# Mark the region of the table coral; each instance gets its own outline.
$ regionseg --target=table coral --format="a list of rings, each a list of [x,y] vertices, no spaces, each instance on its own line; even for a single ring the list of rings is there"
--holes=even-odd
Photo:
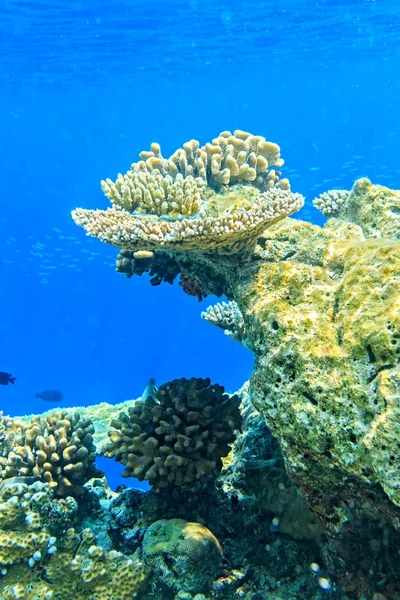
[[[188,522],[182,519],[162,519],[154,523],[148,528],[143,541],[143,560],[152,567],[155,577],[160,580],[169,588],[177,592],[181,590],[188,592],[197,593],[208,590],[217,573],[218,567],[222,554],[222,549],[217,539],[207,527],[198,523]]]
[[[84,228],[88,234],[117,247],[139,251],[155,251],[160,250],[198,252],[220,251],[230,253],[253,243],[259,233],[268,225],[298,210],[303,204],[303,197],[290,191],[289,182],[285,179],[279,180],[280,172],[272,168],[283,164],[279,147],[261,137],[237,130],[233,133],[225,132],[202,148],[195,139],[187,143],[167,160],[163,158],[158,144],[152,144],[151,151],[141,153],[142,162],[134,163],[125,175],[119,174],[115,183],[108,179],[102,182],[102,189],[112,202],[113,208],[104,211],[96,210],[77,209],[71,213],[76,223]]]
[[[180,486],[193,484],[206,474],[218,473],[222,465],[221,458],[229,453],[229,444],[234,440],[235,432],[240,426],[239,396],[225,394],[222,386],[210,384],[210,379],[180,379],[161,385],[156,392],[157,401],[151,397],[136,401],[132,407],[111,422],[110,442],[103,447],[104,455],[122,462],[126,467],[122,475],[149,481],[155,490],[171,486]]]

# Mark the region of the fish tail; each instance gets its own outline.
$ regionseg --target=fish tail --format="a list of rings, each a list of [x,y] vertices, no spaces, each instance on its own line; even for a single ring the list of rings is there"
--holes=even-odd
[[[9,381],[10,381],[11,384],[14,384],[16,379],[16,377],[10,377]]]

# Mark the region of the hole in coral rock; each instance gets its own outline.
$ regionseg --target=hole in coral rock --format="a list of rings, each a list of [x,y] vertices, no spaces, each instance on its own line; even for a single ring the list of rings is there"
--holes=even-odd
[[[307,392],[303,391],[302,393],[305,398],[312,404],[315,406],[318,406],[318,402],[312,395]]]
[[[376,358],[370,345],[367,345],[366,349],[368,354],[369,361],[372,363],[376,362]]]

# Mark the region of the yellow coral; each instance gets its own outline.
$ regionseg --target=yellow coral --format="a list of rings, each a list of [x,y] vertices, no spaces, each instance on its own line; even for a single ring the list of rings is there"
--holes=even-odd
[[[7,435],[7,439],[9,448],[4,448],[0,461],[0,480],[4,481],[10,477],[28,477],[32,476],[45,482],[56,489],[57,494],[61,496],[69,494],[80,493],[83,485],[87,479],[96,472],[94,468],[95,449],[92,437],[94,430],[93,424],[78,412],[70,413],[66,411],[59,410],[48,413],[44,416],[33,416],[29,421],[15,420]]]

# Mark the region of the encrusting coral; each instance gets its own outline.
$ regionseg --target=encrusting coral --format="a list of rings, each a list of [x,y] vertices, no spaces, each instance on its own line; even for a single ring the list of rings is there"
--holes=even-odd
[[[54,499],[53,490],[48,483],[36,482],[30,485],[10,480],[0,489],[0,568],[1,574],[0,599],[17,598],[37,598],[59,600],[71,597],[77,600],[92,598],[107,600],[123,600],[136,597],[146,577],[146,568],[137,556],[127,557],[116,551],[107,552],[101,547],[96,545],[94,535],[88,528],[79,533],[71,526],[76,518],[78,506],[74,498]]]
[[[139,400],[126,413],[122,413],[111,422],[110,442],[103,447],[103,454],[123,463],[126,467],[122,475],[148,481],[156,491],[162,488],[194,484],[205,475],[218,473],[222,466],[222,457],[226,456],[230,449],[229,444],[235,439],[235,430],[240,427],[239,396],[225,394],[222,386],[211,384],[209,379],[183,378],[161,385],[156,392],[156,399],[150,396],[145,401]]]
[[[79,412],[70,413],[61,409],[48,413],[44,416],[34,416],[28,421],[4,417],[8,430],[3,440],[0,458],[0,482],[10,477],[35,477],[55,488],[55,492],[59,496],[79,494],[85,482],[97,473],[94,465],[95,457],[95,447],[93,443],[93,436],[94,428],[91,420],[81,416]]]

